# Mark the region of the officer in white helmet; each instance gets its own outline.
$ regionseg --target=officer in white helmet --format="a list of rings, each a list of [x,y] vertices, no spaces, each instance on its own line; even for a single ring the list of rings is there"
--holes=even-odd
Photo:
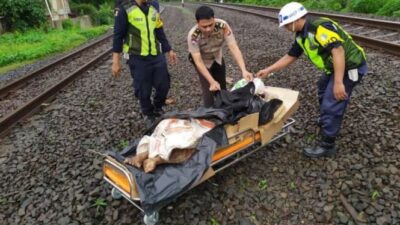
[[[292,2],[285,5],[279,12],[279,27],[285,27],[287,30],[296,34],[294,43],[288,53],[276,62],[257,73],[257,77],[265,77],[288,66],[304,53],[316,67],[322,71],[323,73],[318,82],[318,93],[320,112],[318,123],[320,129],[317,142],[312,147],[307,147],[303,150],[303,154],[310,157],[332,156],[336,154],[337,150],[335,143],[336,138],[339,133],[345,110],[349,102],[352,91],[355,85],[358,84],[368,69],[364,50],[352,40],[351,36],[335,21],[325,18],[307,16],[307,11],[302,4],[296,2]]]

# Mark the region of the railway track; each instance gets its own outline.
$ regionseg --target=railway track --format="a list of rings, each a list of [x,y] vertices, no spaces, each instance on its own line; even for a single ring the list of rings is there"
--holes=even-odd
[[[350,33],[353,39],[365,46],[376,49],[379,49],[394,55],[400,56],[400,22],[367,18],[363,18],[352,16],[327,13],[313,12],[309,12],[310,15],[330,18],[340,22],[340,23],[345,30]],[[228,4],[208,4],[210,5],[222,8],[248,13],[277,21],[279,8],[268,7],[238,4]]]
[[[23,119],[40,109],[41,106],[45,106],[54,99],[56,94],[94,65],[99,62],[107,55],[111,54],[111,43],[112,33],[97,41],[83,48],[73,52],[56,61],[5,85],[0,88],[0,136],[4,135],[9,129]],[[160,5],[160,13],[164,12],[164,7]]]
[[[106,37],[78,51],[71,53],[59,60],[41,68],[14,81],[5,86],[0,89],[0,100],[1,104],[0,111],[0,135],[4,134],[8,129],[24,118],[30,115],[39,108],[52,100],[57,93],[77,78],[111,52],[110,43],[112,35],[107,35]]]

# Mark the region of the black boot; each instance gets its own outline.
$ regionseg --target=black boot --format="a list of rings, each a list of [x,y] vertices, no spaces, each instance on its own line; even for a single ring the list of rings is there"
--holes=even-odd
[[[322,135],[320,141],[315,145],[311,147],[307,147],[303,150],[303,154],[308,157],[315,158],[327,156],[325,157],[331,157],[335,155],[337,151],[337,149],[335,145],[335,137],[328,137],[324,135]]]

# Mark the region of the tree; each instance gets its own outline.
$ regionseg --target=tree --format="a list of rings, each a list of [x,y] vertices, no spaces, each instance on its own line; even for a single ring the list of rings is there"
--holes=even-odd
[[[0,15],[4,17],[4,19],[7,29],[14,30],[21,30],[23,31],[31,27],[38,27],[46,21],[46,14],[44,2],[40,0],[17,0],[19,1],[11,0],[0,0]]]
[[[111,3],[109,4],[113,5],[115,0],[72,0],[71,2],[78,4],[88,4],[96,6],[97,8],[101,7],[99,6],[105,3]]]

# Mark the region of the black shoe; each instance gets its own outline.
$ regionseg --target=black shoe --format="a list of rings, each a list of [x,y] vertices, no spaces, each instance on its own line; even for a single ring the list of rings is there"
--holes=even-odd
[[[323,157],[331,157],[337,154],[337,149],[335,145],[335,139],[334,137],[330,137],[322,136],[321,139],[317,145],[311,147],[307,147],[303,150],[303,154],[308,157],[314,158]]]
[[[155,117],[161,117],[164,113],[165,115],[165,111],[161,108],[156,108],[155,107],[154,112]]]

